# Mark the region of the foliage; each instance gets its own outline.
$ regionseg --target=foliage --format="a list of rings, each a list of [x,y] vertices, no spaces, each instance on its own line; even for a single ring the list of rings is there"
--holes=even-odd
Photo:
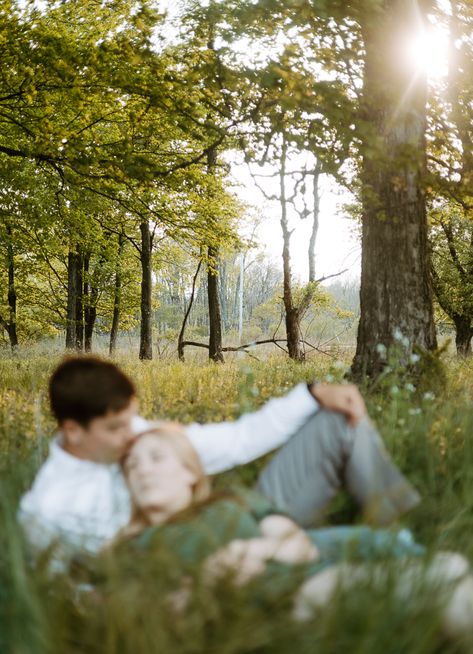
[[[471,220],[460,215],[447,205],[443,205],[431,211],[431,221],[430,238],[432,246],[433,284],[439,306],[453,324],[456,331],[457,353],[464,355],[471,354],[471,340],[473,336],[473,224]]]

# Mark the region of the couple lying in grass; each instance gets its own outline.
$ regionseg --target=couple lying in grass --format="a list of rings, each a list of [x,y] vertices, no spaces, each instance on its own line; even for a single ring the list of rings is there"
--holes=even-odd
[[[293,618],[306,619],[328,602],[337,588],[352,589],[366,580],[368,565],[343,562],[346,546],[355,546],[367,561],[381,554],[410,560],[399,573],[399,592],[406,594],[424,572],[441,591],[448,590],[444,604],[445,629],[454,634],[465,631],[473,614],[473,584],[466,561],[456,554],[440,554],[425,566],[421,565],[423,549],[402,533],[367,528],[308,530],[321,518],[325,507],[343,485],[357,501],[369,523],[383,527],[417,504],[420,498],[389,457],[366,414],[365,405],[356,387],[348,385],[299,385],[284,397],[271,400],[260,410],[228,423],[183,426],[167,423],[152,425],[138,416],[133,382],[112,363],[91,357],[66,359],[55,371],[50,382],[50,401],[60,430],[32,487],[21,501],[19,517],[31,547],[39,551],[54,544],[57,568],[62,570],[80,553],[133,556],[138,551],[152,557],[153,552],[169,547],[183,564],[183,579],[187,564],[200,564],[207,584],[230,577],[235,584],[257,583],[269,593],[294,590]],[[262,471],[255,490],[230,489],[223,494],[212,494],[207,473],[213,474],[247,462],[278,447],[279,451]],[[381,567],[370,568],[378,585],[386,583]]]

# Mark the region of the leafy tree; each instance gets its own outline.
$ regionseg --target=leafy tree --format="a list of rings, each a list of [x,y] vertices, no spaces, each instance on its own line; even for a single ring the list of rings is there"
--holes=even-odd
[[[439,305],[452,322],[455,328],[456,335],[455,340],[458,354],[462,356],[471,356],[471,342],[473,335],[473,222],[460,216],[449,216],[447,210],[443,207],[431,212],[431,239],[433,254],[433,282],[435,292]]]
[[[455,339],[458,355],[467,356],[471,353],[471,300],[473,273],[471,266],[471,244],[473,200],[471,181],[473,177],[472,141],[473,137],[472,121],[473,81],[473,43],[471,37],[472,8],[470,2],[452,1],[447,16],[439,10],[439,19],[448,25],[450,36],[450,52],[448,72],[445,78],[438,80],[434,88],[430,105],[428,131],[428,155],[430,178],[430,209],[431,229],[430,235],[433,252],[432,271],[435,293],[439,304],[452,322],[456,333]]]
[[[376,0],[364,3],[297,3],[297,12],[294,5],[273,0],[269,2],[248,3],[237,12],[238,19],[245,18],[251,34],[272,40],[273,46],[265,60],[271,60],[265,71],[269,86],[281,90],[282,102],[292,102],[307,112],[311,150],[322,162],[323,170],[332,172],[352,187],[359,183],[363,225],[363,256],[361,294],[361,314],[357,351],[353,366],[354,375],[376,375],[384,366],[377,349],[379,344],[392,345],[399,329],[409,342],[407,356],[415,345],[432,350],[436,345],[433,316],[425,200],[423,189],[425,170],[425,76],[408,64],[403,56],[406,40],[422,28],[430,3],[422,3],[421,8],[412,0]],[[352,166],[345,165],[350,157],[356,165],[354,178]],[[263,18],[269,11],[272,17],[271,26]],[[274,47],[276,34],[282,47]]]

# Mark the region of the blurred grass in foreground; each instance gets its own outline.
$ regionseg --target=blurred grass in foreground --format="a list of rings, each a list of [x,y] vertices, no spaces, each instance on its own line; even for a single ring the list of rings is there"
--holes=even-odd
[[[45,454],[54,424],[47,410],[46,389],[48,377],[58,358],[5,356],[0,359],[0,553],[0,652],[7,654],[165,654],[188,653],[235,654],[243,651],[264,654],[302,653],[339,654],[347,652],[363,654],[434,654],[473,651],[473,644],[446,643],[440,635],[436,604],[430,596],[418,596],[409,603],[398,601],[392,593],[367,586],[338,599],[310,624],[297,625],[288,618],[289,597],[282,597],[267,607],[249,602],[246,591],[223,586],[213,593],[198,583],[191,605],[183,615],[175,616],[166,601],[166,592],[176,586],[176,563],[169,552],[150,557],[149,565],[132,575],[112,574],[100,594],[80,593],[69,578],[48,578],[45,564],[30,570],[14,517],[19,495],[26,489]],[[404,375],[395,370],[367,397],[370,411],[396,461],[421,491],[424,502],[405,522],[428,548],[458,550],[473,560],[473,372],[468,362],[451,362],[446,365],[447,387],[437,396],[425,386],[420,393]],[[168,417],[186,422],[229,419],[258,406],[272,396],[282,394],[300,380],[319,379],[341,380],[346,368],[343,362],[332,365],[326,357],[300,366],[277,357],[264,363],[244,360],[222,366],[155,362],[141,363],[124,358],[119,361],[138,384],[143,416]],[[261,464],[255,463],[224,476],[221,485],[237,478],[250,484]],[[341,500],[328,520],[352,514]]]

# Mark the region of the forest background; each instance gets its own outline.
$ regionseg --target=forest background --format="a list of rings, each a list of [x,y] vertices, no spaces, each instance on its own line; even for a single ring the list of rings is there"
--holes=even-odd
[[[320,223],[320,185],[338,190],[344,201],[340,209],[362,236],[361,311],[353,373],[376,375],[386,362],[384,354],[402,334],[409,357],[415,347],[432,351],[436,346],[435,325],[453,335],[460,354],[470,355],[472,334],[471,123],[471,8],[469,3],[406,2],[322,3],[316,10],[308,3],[182,3],[167,14],[151,3],[84,3],[80,10],[69,3],[2,3],[2,42],[0,167],[1,336],[13,348],[60,335],[68,349],[91,351],[96,343],[113,354],[118,344],[149,360],[156,353],[206,348],[210,359],[222,361],[225,350],[264,340],[298,360],[329,345],[352,346],[360,313],[356,284],[316,277],[315,245]],[[255,195],[250,188],[235,188],[236,165],[246,165],[260,194],[263,213],[269,214],[283,245],[280,265],[258,252],[256,236],[262,213],[241,198]],[[303,278],[292,275],[291,238],[303,222],[310,237],[304,254],[309,275]]]

